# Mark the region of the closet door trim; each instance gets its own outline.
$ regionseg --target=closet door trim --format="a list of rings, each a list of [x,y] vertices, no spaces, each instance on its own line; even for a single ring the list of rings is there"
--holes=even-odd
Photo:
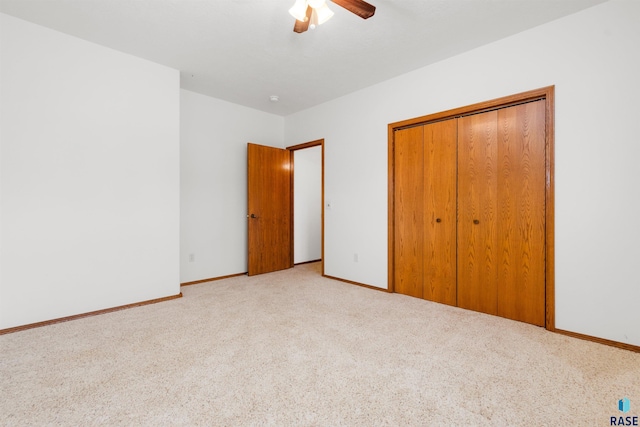
[[[555,299],[554,236],[554,109],[555,102],[554,97],[555,86],[548,86],[542,88],[466,106],[437,113],[388,124],[388,288],[389,292],[395,292],[394,275],[395,270],[394,263],[394,197],[395,193],[394,178],[394,151],[395,147],[394,136],[396,130],[497,109],[541,99],[545,99],[545,146],[546,150],[545,173],[546,177],[545,188],[546,222],[545,235],[546,256],[545,263],[545,329],[555,332]]]

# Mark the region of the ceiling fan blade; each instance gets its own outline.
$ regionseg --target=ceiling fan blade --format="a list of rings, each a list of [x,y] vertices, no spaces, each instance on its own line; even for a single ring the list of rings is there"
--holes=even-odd
[[[309,6],[308,5],[306,12],[306,19],[307,20],[303,21],[296,20],[293,31],[297,33],[301,33],[307,31],[309,26],[313,9]]]
[[[338,5],[359,16],[364,19],[369,18],[375,14],[376,7],[362,0],[331,0]]]

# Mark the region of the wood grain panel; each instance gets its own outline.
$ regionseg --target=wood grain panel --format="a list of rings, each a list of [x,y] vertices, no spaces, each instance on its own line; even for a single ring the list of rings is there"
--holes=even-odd
[[[290,154],[288,150],[248,143],[248,168],[248,274],[253,275],[285,269],[292,267],[291,214],[291,179]]]
[[[335,3],[340,6],[364,19],[367,19],[371,17],[375,14],[376,7],[362,0],[331,0]]]
[[[499,166],[498,189],[500,252],[498,272],[498,314],[504,317],[541,326],[545,326],[545,122],[545,100],[529,103],[498,110],[498,150]]]
[[[394,232],[395,236],[394,247],[394,275],[395,291],[407,295],[422,298],[423,292],[423,231],[424,224],[423,199],[424,184],[423,161],[423,130],[421,126],[395,131],[395,159],[394,176],[395,188],[394,211]]]
[[[497,111],[493,111],[464,117],[458,119],[458,276],[458,306],[491,314],[497,314],[497,264],[498,260],[497,219]]]
[[[456,219],[457,197],[456,193],[457,177],[457,123],[455,119],[424,125],[424,268],[423,299],[456,306]]]
[[[555,87],[551,86],[547,88],[545,100],[545,119],[546,159],[545,208],[546,212],[545,223],[545,232],[546,236],[545,245],[545,267],[546,271],[545,286],[545,328],[550,331],[555,331],[555,220],[555,180],[554,176],[555,164]]]
[[[394,292],[395,232],[394,204],[396,199],[395,195],[396,191],[394,167],[394,136],[397,130],[439,121],[488,112],[541,100],[545,100],[545,141],[546,145],[545,178],[545,266],[545,319],[544,326],[551,331],[555,331],[555,279],[554,256],[554,151],[554,120],[555,90],[554,86],[549,86],[530,91],[462,107],[388,124],[388,135],[389,145],[388,149],[389,167],[388,181],[389,201],[388,213],[389,217],[388,232],[389,239],[388,254],[388,268],[389,290]],[[464,256],[470,257],[468,252],[465,256],[459,249],[460,260],[464,261]],[[504,247],[496,246],[498,258]],[[497,289],[496,291],[496,307],[497,305]],[[459,282],[464,280],[458,277]],[[465,288],[463,283],[460,288]],[[498,259],[498,263],[504,262]],[[459,270],[464,267],[460,265]]]

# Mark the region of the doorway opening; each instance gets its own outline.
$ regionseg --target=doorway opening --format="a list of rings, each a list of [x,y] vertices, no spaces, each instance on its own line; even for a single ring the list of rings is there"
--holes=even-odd
[[[324,274],[324,221],[324,139],[322,139],[288,147],[290,154],[291,173],[292,251],[292,265],[321,262],[321,274]]]

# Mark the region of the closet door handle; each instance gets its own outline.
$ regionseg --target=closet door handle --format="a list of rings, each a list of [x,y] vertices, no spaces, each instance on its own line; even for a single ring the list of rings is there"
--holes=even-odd
[[[442,220],[439,218],[437,218],[436,221],[438,223],[440,223]]]
[[[475,219],[474,218],[473,223],[477,225],[478,223],[479,225],[479,220]]]

